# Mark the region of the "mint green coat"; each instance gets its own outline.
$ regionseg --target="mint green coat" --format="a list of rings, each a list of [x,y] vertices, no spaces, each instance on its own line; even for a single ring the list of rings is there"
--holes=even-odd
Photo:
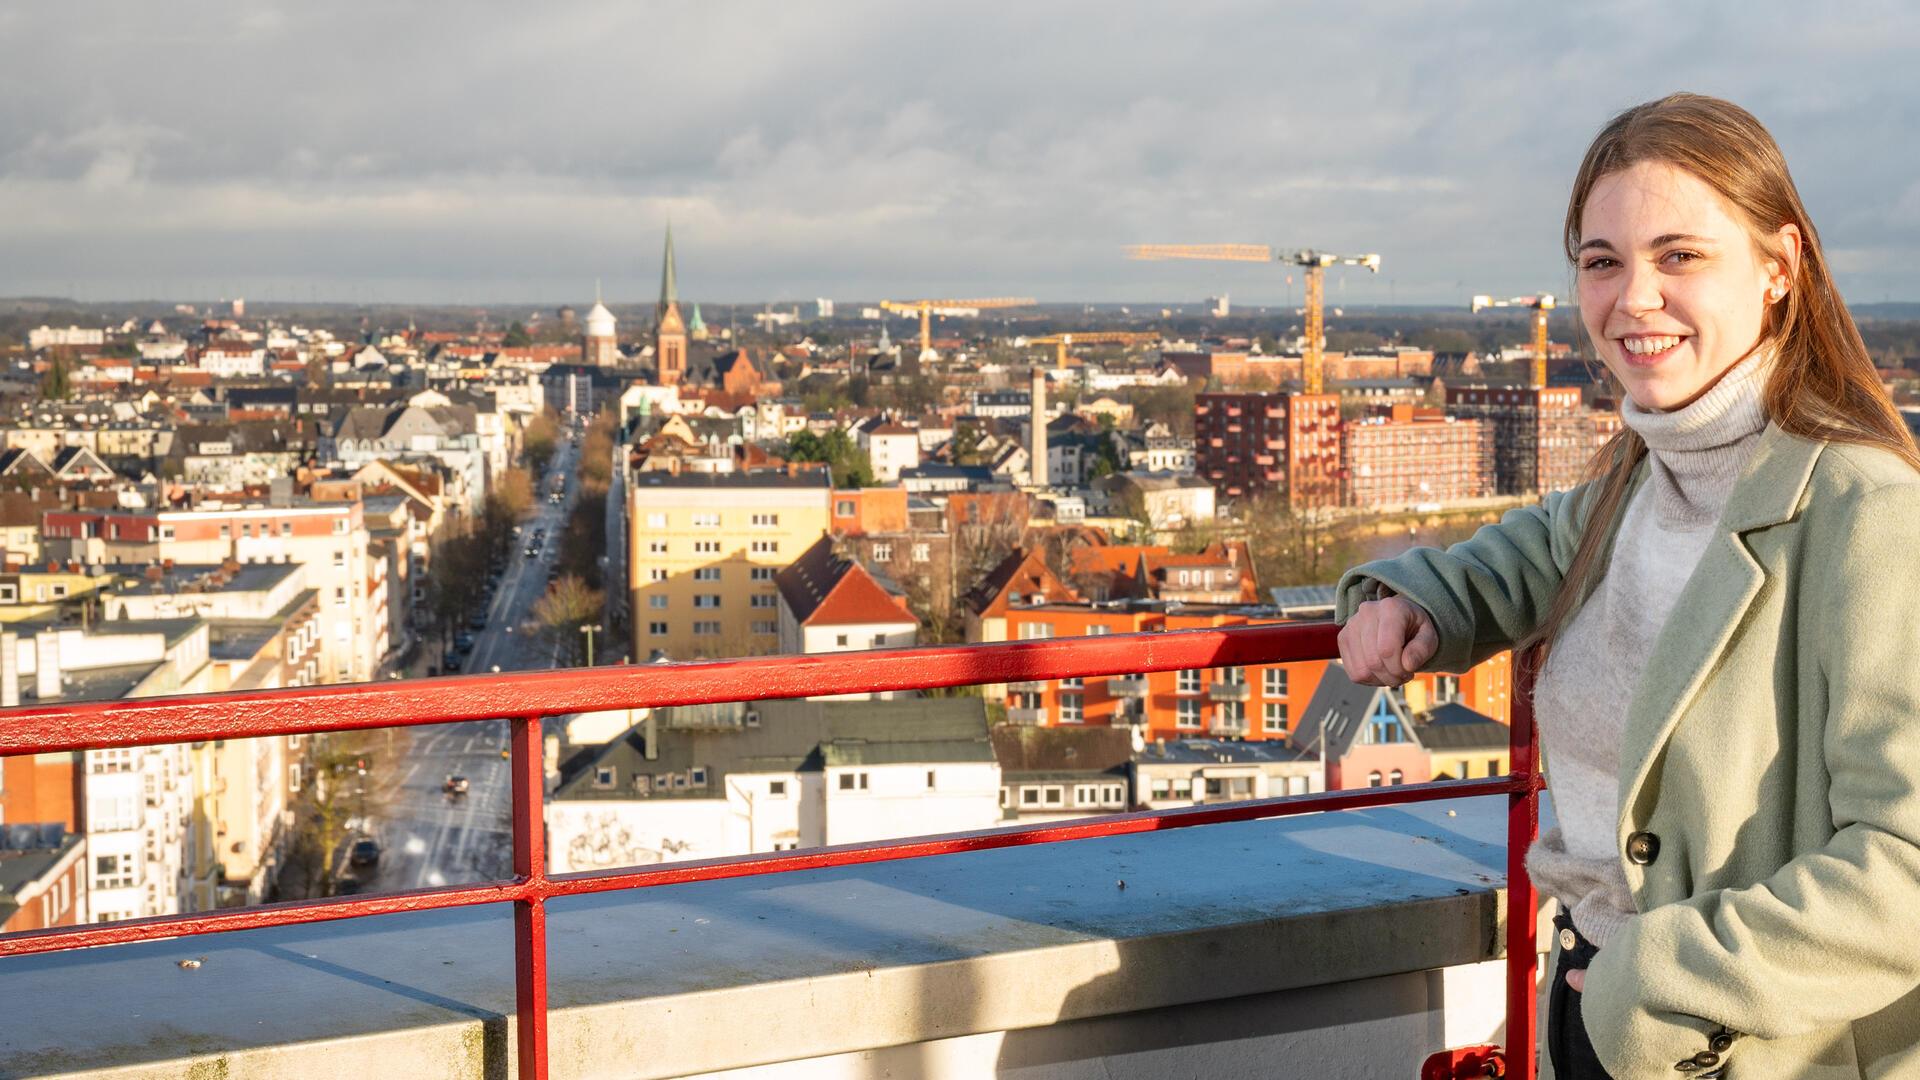
[[[1704,1052],[1722,1028],[1736,1035],[1721,1057],[1728,1080],[1920,1077],[1920,605],[1920,475],[1885,450],[1803,440],[1769,425],[1726,506],[1718,531],[1681,594],[1631,697],[1622,749],[1616,848],[1640,913],[1600,951],[1587,975],[1583,1014],[1598,1055],[1616,1080],[1693,1075],[1679,1064]],[[1426,548],[1354,569],[1339,585],[1340,622],[1382,582],[1428,610],[1440,637],[1431,669],[1458,671],[1526,636],[1560,587],[1594,492],[1583,486],[1514,512],[1444,552]],[[1635,833],[1657,836],[1657,853],[1644,866],[1626,856]]]

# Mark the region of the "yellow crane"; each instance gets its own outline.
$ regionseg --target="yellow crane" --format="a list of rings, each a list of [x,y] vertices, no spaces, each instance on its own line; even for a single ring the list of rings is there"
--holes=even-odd
[[[1548,313],[1557,305],[1553,294],[1541,293],[1536,295],[1497,300],[1488,295],[1475,295],[1472,299],[1472,311],[1476,313],[1488,308],[1529,308],[1535,312],[1533,323],[1531,387],[1542,388],[1547,385],[1547,364],[1549,351],[1548,332]]]
[[[1112,344],[1134,344],[1142,342],[1160,340],[1162,335],[1156,332],[1122,332],[1097,331],[1093,332],[1074,332],[1029,338],[1028,343],[1032,345],[1056,345],[1056,361],[1058,369],[1066,369],[1068,348],[1073,345]]]
[[[1305,329],[1306,352],[1303,361],[1303,383],[1306,394],[1320,394],[1324,387],[1324,330],[1323,297],[1325,268],[1336,265],[1360,266],[1378,274],[1381,260],[1378,254],[1343,256],[1312,249],[1276,249],[1266,245],[1238,244],[1144,244],[1127,247],[1130,258],[1145,260],[1189,259],[1214,261],[1279,262],[1304,267],[1306,280]]]
[[[1036,301],[1032,298],[986,298],[982,299],[928,299],[904,301],[882,300],[880,305],[883,310],[907,314],[918,313],[920,320],[920,334],[921,350],[923,354],[931,348],[930,317],[934,310],[963,309],[987,310],[1035,305]]]

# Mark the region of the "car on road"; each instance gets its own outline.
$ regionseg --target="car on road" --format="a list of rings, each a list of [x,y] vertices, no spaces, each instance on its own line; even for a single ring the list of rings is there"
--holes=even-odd
[[[445,672],[454,673],[460,672],[462,668],[462,656],[458,653],[448,653],[443,659],[442,667]]]
[[[487,624],[487,615],[483,612],[472,614],[467,622],[467,626],[472,630],[478,631],[484,629]]]
[[[363,838],[353,844],[349,854],[349,864],[356,867],[368,867],[377,865],[381,856],[381,848],[377,841],[370,838]]]
[[[443,791],[452,796],[463,796],[467,794],[470,788],[470,782],[468,778],[459,774],[450,774],[443,785]]]
[[[454,645],[459,651],[466,652],[471,650],[476,640],[474,635],[467,631],[461,631],[454,636]]]

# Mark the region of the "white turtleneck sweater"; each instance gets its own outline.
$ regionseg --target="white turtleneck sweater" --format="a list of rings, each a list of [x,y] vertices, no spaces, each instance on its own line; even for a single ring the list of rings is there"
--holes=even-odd
[[[1761,397],[1772,354],[1762,351],[1746,357],[1692,404],[1670,412],[1652,412],[1626,401],[1622,418],[1648,445],[1651,472],[1626,507],[1603,580],[1560,633],[1538,678],[1534,700],[1559,827],[1541,836],[1528,854],[1529,872],[1541,890],[1566,904],[1580,933],[1600,947],[1635,913],[1616,843],[1620,754],[1628,707],[1661,629],[1715,531],[1728,497],[1767,422]]]

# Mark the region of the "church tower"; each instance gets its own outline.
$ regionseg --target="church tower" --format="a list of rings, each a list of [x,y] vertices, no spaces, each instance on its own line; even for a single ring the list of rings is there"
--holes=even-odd
[[[678,386],[684,379],[687,366],[687,329],[678,308],[676,272],[671,227],[669,223],[666,234],[660,301],[657,310],[657,324],[655,345],[656,383],[662,386]]]
[[[596,282],[596,303],[586,317],[583,341],[583,362],[588,365],[606,367],[617,366],[619,359],[615,318],[602,302],[598,282]]]

